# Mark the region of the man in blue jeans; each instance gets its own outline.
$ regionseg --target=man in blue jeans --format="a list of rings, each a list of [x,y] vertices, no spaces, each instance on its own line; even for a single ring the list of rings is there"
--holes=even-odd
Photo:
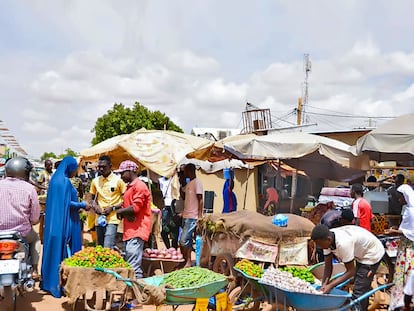
[[[182,223],[183,227],[179,243],[185,262],[184,267],[191,267],[191,257],[193,238],[196,227],[197,220],[202,217],[203,207],[203,188],[201,182],[196,178],[195,165],[191,163],[185,166],[184,172],[187,182],[185,187],[184,208],[182,215],[183,219]]]
[[[99,176],[93,179],[91,183],[90,192],[92,195],[92,205],[97,215],[95,225],[97,236],[97,244],[110,248],[114,248],[115,244],[115,239],[120,221],[117,217],[115,209],[119,209],[123,201],[123,194],[126,190],[126,185],[121,178],[121,177],[113,173],[111,169],[112,166],[110,157],[105,155],[100,157],[98,163],[98,168]]]

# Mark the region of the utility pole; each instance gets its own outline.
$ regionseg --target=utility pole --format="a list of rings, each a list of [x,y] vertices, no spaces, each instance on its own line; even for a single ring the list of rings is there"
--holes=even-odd
[[[305,114],[308,103],[308,81],[309,75],[311,71],[311,63],[309,58],[309,54],[305,53],[307,54],[304,54],[304,65],[305,79],[302,86],[302,93],[301,108],[302,108],[300,113],[302,118],[301,119],[301,124],[305,124],[306,122],[306,118]]]

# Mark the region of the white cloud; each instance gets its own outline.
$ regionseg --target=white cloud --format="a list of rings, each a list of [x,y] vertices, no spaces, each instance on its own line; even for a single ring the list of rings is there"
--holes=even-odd
[[[330,114],[334,111],[347,115],[375,116],[396,115],[414,111],[413,100],[414,52],[409,40],[414,23],[410,15],[414,8],[414,3],[396,0],[392,6],[380,5],[374,0],[337,3],[321,0],[310,3],[297,3],[293,1],[264,1],[260,3],[232,0],[225,2],[214,0],[204,3],[177,0],[174,4],[159,0],[138,2],[131,0],[119,3],[103,0],[82,1],[46,0],[46,4],[34,0],[23,5],[10,0],[3,5],[9,9],[0,13],[0,17],[6,26],[0,29],[0,102],[8,104],[1,117],[28,153],[38,156],[45,151],[61,152],[68,147],[78,151],[88,146],[93,135],[90,131],[98,117],[103,115],[116,102],[131,106],[136,100],[150,109],[162,111],[187,132],[194,126],[240,127],[241,114],[247,102],[277,112],[276,117],[288,115],[297,106],[297,100],[301,95],[304,78],[303,65],[303,53],[310,53],[312,71],[309,77],[309,112]],[[353,124],[321,115],[309,114],[309,119],[330,128],[366,125],[366,119],[355,119]]]

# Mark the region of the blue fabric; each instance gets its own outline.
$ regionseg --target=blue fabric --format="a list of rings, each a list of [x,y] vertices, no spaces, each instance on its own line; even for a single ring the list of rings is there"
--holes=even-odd
[[[72,185],[68,177],[72,172],[77,170],[78,165],[76,159],[72,157],[65,157],[61,162],[58,168],[51,178],[47,194],[45,215],[44,232],[44,240],[42,262],[42,269],[41,273],[42,277],[41,289],[49,292],[55,297],[59,298],[62,294],[62,290],[59,284],[59,267],[64,258],[68,257],[67,245],[73,254],[82,248],[81,231],[81,226],[79,214],[79,209],[86,206],[85,202],[79,203],[76,189]]]
[[[224,203],[222,213],[226,213],[233,212],[237,210],[237,200],[234,192],[231,190],[230,185],[230,179],[226,179],[226,180],[223,187],[223,201]]]
[[[182,225],[182,230],[179,243],[182,247],[183,246],[191,248],[192,246],[193,241],[194,233],[196,229],[197,221],[197,219],[187,218],[183,218]]]

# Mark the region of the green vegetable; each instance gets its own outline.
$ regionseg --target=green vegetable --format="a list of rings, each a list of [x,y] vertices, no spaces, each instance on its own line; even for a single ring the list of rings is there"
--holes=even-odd
[[[225,276],[221,274],[216,273],[208,269],[199,267],[190,267],[174,271],[170,273],[163,279],[162,284],[169,285],[167,286],[177,289],[181,288],[198,287],[214,282],[219,281],[225,280]]]
[[[307,282],[312,284],[315,282],[314,275],[306,268],[301,268],[292,266],[290,267],[283,267],[281,268],[279,267],[280,270],[289,272],[290,273],[295,277],[297,277],[300,279],[307,281]]]

